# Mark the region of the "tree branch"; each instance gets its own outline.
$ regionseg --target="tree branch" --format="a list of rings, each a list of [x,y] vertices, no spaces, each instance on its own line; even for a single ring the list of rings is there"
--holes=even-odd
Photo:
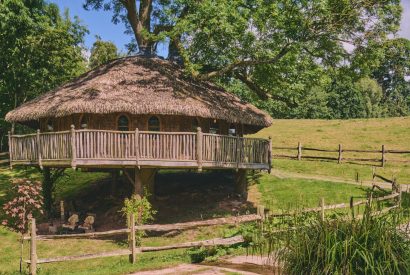
[[[278,61],[290,51],[290,44],[286,44],[281,50],[275,57],[269,59],[249,60],[245,60],[234,62],[219,70],[210,72],[209,73],[193,75],[198,79],[203,80],[209,80],[210,78],[222,76],[238,68],[242,68],[245,67],[258,65],[263,64],[270,64],[274,63]]]
[[[297,107],[297,105],[288,98],[277,95],[273,95],[269,93],[270,92],[266,90],[258,85],[254,82],[247,76],[241,73],[238,73],[234,76],[238,79],[248,87],[251,91],[255,92],[258,97],[262,100],[266,100],[271,99],[278,101],[284,102],[287,106],[292,107]]]

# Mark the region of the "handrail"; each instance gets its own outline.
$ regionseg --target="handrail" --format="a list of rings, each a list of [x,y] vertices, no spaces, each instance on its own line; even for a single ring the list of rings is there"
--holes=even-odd
[[[237,168],[246,168],[254,164],[259,165],[257,169],[268,169],[269,163],[270,141],[265,139],[203,133],[200,128],[195,132],[171,132],[141,131],[137,129],[133,131],[125,131],[90,129],[76,129],[72,126],[71,130],[41,133],[22,135],[10,135],[11,153],[12,164],[37,164],[41,167],[45,163],[54,161],[53,165],[70,166],[74,168],[78,165],[106,164],[121,165],[126,161],[126,165],[133,165],[137,166],[144,165],[152,166],[156,165],[174,167],[197,167],[200,171],[203,166],[208,167]]]

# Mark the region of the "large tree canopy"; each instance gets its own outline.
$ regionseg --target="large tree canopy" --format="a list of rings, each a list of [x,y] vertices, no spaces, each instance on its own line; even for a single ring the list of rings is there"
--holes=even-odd
[[[48,4],[42,0],[25,1],[21,0],[5,0],[0,2],[0,119],[0,136],[4,140],[5,130],[11,128],[2,120],[7,112],[28,100],[61,84],[84,72],[86,65],[82,52],[83,37],[87,30],[77,20],[71,21],[67,12],[62,17],[57,6],[53,4]]]
[[[170,54],[177,53],[183,59],[186,69],[192,76],[202,79],[228,76],[239,80],[260,98],[265,99],[273,96],[263,78],[259,74],[265,70],[274,70],[279,66],[295,66],[295,63],[283,64],[282,59],[291,52],[296,55],[304,53],[311,55],[315,62],[328,66],[335,66],[342,62],[346,54],[343,44],[348,43],[358,47],[372,41],[382,41],[390,34],[396,32],[399,26],[401,11],[400,0],[290,0],[271,1],[259,0],[199,0],[86,0],[84,8],[114,10],[113,23],[124,22],[129,32],[134,35],[133,47],[145,52],[151,52],[159,41],[169,40]],[[277,96],[276,100],[285,99]],[[296,65],[299,60],[295,59]],[[285,70],[280,72],[286,74]]]

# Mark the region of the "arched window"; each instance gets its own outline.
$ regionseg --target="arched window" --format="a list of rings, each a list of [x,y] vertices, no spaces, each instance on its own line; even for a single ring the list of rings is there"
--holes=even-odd
[[[54,128],[53,124],[52,119],[48,119],[47,122],[47,131],[49,131],[50,132],[54,130]]]
[[[192,131],[195,132],[196,132],[199,126],[199,122],[197,118],[193,118],[192,121]]]
[[[127,116],[123,115],[119,116],[117,123],[117,127],[119,131],[128,131],[129,129],[129,120]]]
[[[148,131],[160,131],[160,121],[157,116],[153,116],[149,118],[148,123]]]
[[[228,135],[231,136],[235,136],[237,135],[236,128],[234,124],[230,124],[228,131]]]
[[[89,126],[89,116],[85,114],[81,116],[80,124],[80,128],[83,129],[87,129]]]
[[[211,121],[210,126],[209,133],[214,134],[218,134],[219,132],[219,125],[216,119],[215,119]]]

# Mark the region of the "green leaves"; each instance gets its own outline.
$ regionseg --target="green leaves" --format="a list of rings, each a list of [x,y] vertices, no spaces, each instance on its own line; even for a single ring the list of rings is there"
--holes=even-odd
[[[98,66],[106,63],[111,60],[118,58],[120,56],[116,47],[115,44],[109,41],[102,41],[98,36],[96,43],[95,41],[92,48],[91,49],[91,53],[89,61],[89,67],[93,69],[94,68]]]

